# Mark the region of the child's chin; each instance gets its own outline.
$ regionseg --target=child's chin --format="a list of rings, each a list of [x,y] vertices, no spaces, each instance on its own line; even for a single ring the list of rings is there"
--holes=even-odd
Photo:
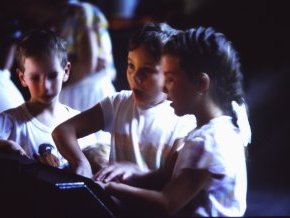
[[[47,104],[49,104],[53,102],[54,98],[52,97],[50,98],[44,98],[42,99],[42,103]]]
[[[137,106],[141,106],[145,104],[144,99],[143,101],[142,96],[138,95],[134,95],[134,99],[135,103]]]
[[[173,105],[174,111],[174,113],[178,116],[182,116],[186,114],[180,110],[179,110],[175,107]]]

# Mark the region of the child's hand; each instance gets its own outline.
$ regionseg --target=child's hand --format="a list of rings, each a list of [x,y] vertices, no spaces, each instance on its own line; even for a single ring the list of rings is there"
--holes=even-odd
[[[11,140],[0,140],[1,147],[0,145],[0,147],[5,151],[10,152],[17,153],[23,156],[27,156],[28,158],[28,156],[22,147],[17,143]]]
[[[60,166],[60,162],[58,158],[54,155],[51,153],[45,153],[45,154],[41,156],[35,155],[35,158],[40,162],[43,164],[55,167],[59,167]]]
[[[77,174],[88,178],[92,178],[93,174],[92,176],[92,170],[90,165],[87,159],[83,160],[82,160],[76,163],[70,163],[70,166],[73,172]]]
[[[101,181],[93,181],[101,187],[101,188],[105,190],[109,183],[105,183]]]
[[[93,176],[93,179],[97,181],[108,182],[109,182],[113,181],[126,183],[126,181],[130,179],[131,176],[143,174],[145,172],[142,172],[138,165],[134,164],[135,163],[124,162],[120,162],[118,163],[114,163],[102,169],[97,173]]]

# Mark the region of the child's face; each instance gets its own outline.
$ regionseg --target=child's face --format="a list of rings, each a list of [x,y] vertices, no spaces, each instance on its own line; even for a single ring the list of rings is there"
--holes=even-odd
[[[194,108],[193,105],[195,101],[193,96],[196,96],[195,84],[189,80],[186,74],[180,67],[179,58],[174,56],[168,55],[164,55],[161,60],[163,70],[165,77],[165,90],[166,90],[170,100],[174,101],[171,105],[174,109],[176,114],[180,116],[193,113],[192,109]]]
[[[58,101],[58,97],[62,87],[63,82],[67,81],[69,74],[70,65],[69,63],[63,68],[57,55],[49,55],[51,56],[46,56],[42,58],[28,57],[24,59],[24,72],[18,70],[18,74],[21,82],[24,87],[28,87],[31,97],[31,101],[47,104],[51,103],[55,101]]]
[[[130,87],[133,93],[134,100],[137,106],[148,108],[166,99],[166,95],[163,91],[164,81],[164,76],[161,70],[160,62],[156,62],[143,46],[141,46],[132,51],[129,51],[128,56],[127,78]]]

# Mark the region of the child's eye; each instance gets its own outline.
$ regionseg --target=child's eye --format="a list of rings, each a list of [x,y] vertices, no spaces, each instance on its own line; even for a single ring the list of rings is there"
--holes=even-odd
[[[48,74],[48,78],[50,79],[54,79],[57,78],[58,74],[57,72],[52,72]]]
[[[168,77],[165,77],[165,82],[172,82],[172,78]]]
[[[31,76],[31,80],[35,82],[39,80],[39,76],[34,75],[36,76]]]
[[[146,68],[141,69],[140,72],[142,74],[145,76],[152,75],[152,74],[156,74],[158,71],[156,69],[148,67],[144,67]]]
[[[127,67],[129,69],[134,69],[134,65],[132,63],[128,62]]]
[[[166,77],[165,80],[165,84],[167,85],[171,85],[174,81],[172,78],[168,77]]]

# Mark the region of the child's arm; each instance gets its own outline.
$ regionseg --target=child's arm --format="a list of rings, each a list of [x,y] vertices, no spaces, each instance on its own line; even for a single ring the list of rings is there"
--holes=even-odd
[[[79,174],[87,177],[91,177],[92,173],[91,168],[89,163],[78,144],[77,139],[83,137],[99,130],[103,129],[104,124],[104,120],[102,110],[100,104],[98,104],[91,108],[64,122],[55,128],[52,133],[52,136],[58,149],[63,156],[63,157],[67,159],[73,171]]]
[[[105,182],[117,181],[124,182],[133,176],[146,173],[147,172],[142,171],[138,165],[137,164],[126,161],[121,161],[123,162],[116,162],[109,164],[98,171],[94,176],[94,180]]]
[[[94,180],[98,181],[107,182],[117,181],[120,182],[137,187],[147,188],[152,189],[159,189],[163,187],[166,182],[170,179],[176,160],[178,152],[183,145],[183,139],[176,139],[174,144],[163,166],[156,170],[151,171],[147,170],[146,172],[142,171],[138,165],[133,163],[127,162],[123,162],[113,163],[105,167],[98,172],[94,176]]]
[[[206,170],[202,170],[184,169],[178,176],[170,180],[167,184],[162,191],[156,191],[129,186],[124,184],[116,183],[110,183],[105,186],[105,190],[110,194],[114,196],[126,205],[131,205],[130,208],[134,208],[135,212],[148,215],[171,215],[175,214],[183,207],[187,204],[203,189],[210,177],[210,173]]]
[[[28,157],[26,153],[22,147],[17,143],[11,140],[6,140],[0,139],[0,149],[4,151],[10,152],[14,152],[20,154],[20,155],[24,155]]]

